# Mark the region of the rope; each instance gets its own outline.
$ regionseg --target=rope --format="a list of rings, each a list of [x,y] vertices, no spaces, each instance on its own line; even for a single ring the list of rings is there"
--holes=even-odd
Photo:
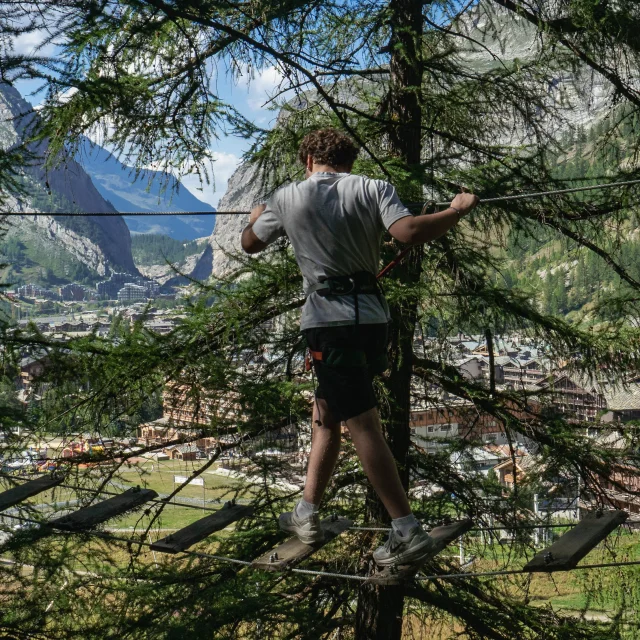
[[[514,531],[540,529],[573,528],[578,525],[576,523],[558,524],[551,524],[541,523],[539,524],[520,524],[514,527],[506,526],[475,527],[468,530],[468,532],[501,531]],[[352,526],[348,529],[358,531],[367,531],[388,533],[392,528],[385,527]],[[429,529],[444,525],[433,525],[426,528]]]
[[[159,211],[157,212],[49,212],[0,212],[0,216],[39,216],[62,217],[76,217],[95,216],[99,217],[142,216],[188,216],[199,215],[203,216],[208,215],[249,215],[248,211],[228,211],[224,212],[212,211],[195,211],[181,212]]]
[[[624,181],[613,183],[606,183],[595,185],[547,191],[518,194],[489,198],[484,198],[480,199],[480,203],[487,204],[498,202],[514,201],[526,199],[535,198],[558,195],[563,195],[602,189],[640,184],[640,178],[634,180]],[[449,202],[437,203],[437,206],[448,206]]]
[[[170,211],[120,212],[54,212],[50,213],[42,212],[0,212],[0,216],[49,216],[53,217],[66,216],[74,217],[95,216],[115,217],[120,216],[156,216],[219,215],[248,215],[250,211],[190,211],[174,212]],[[481,198],[479,203],[484,204],[513,201],[559,195],[563,195],[617,187],[630,186],[640,184],[640,179],[632,180],[563,189],[516,194],[489,198]],[[410,203],[405,206],[409,208],[423,208],[426,203]],[[450,202],[438,202],[436,206],[448,206]]]

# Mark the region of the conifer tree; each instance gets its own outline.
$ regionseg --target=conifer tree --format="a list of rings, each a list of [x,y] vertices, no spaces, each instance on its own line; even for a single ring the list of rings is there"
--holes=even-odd
[[[114,149],[141,168],[151,163],[180,171],[204,166],[211,140],[223,129],[254,139],[251,158],[265,169],[271,185],[295,176],[295,151],[304,132],[327,123],[353,135],[364,151],[355,170],[393,181],[405,202],[440,200],[460,185],[491,195],[556,186],[558,148],[553,127],[563,122],[562,105],[548,100],[547,81],[563,69],[593,69],[633,111],[639,101],[622,63],[637,65],[633,3],[558,2],[557,15],[510,0],[495,0],[472,10],[457,2],[406,1],[339,3],[260,0],[252,3],[68,0],[60,2],[0,3],[0,17],[16,33],[27,33],[46,25],[60,51],[50,60],[3,56],[3,77],[35,77],[46,81],[50,98],[40,113],[38,135],[49,140],[52,159],[79,143],[81,136],[98,126]],[[627,321],[636,310],[638,283],[621,262],[609,234],[628,223],[629,203],[622,192],[606,192],[582,199],[569,196],[484,207],[472,220],[423,250],[414,249],[385,285],[392,311],[390,370],[379,380],[385,430],[405,484],[436,485],[443,491],[415,502],[420,514],[428,523],[459,513],[487,525],[495,519],[515,527],[531,519],[533,489],[549,481],[581,479],[581,493],[604,503],[603,483],[617,460],[637,467],[636,433],[624,432],[622,448],[615,449],[585,436],[585,425],[534,408],[528,393],[469,381],[448,361],[444,337],[460,330],[485,336],[493,369],[493,337],[517,331],[549,346],[554,359],[569,361],[577,374],[606,374],[612,382],[638,371],[638,332]],[[155,567],[138,545],[80,536],[46,537],[27,531],[4,544],[18,564],[6,570],[12,583],[2,624],[17,637],[276,637],[388,639],[445,626],[474,638],[633,638],[628,602],[639,597],[629,569],[594,577],[590,592],[607,591],[627,618],[606,624],[580,619],[567,623],[551,611],[530,606],[527,581],[446,580],[404,587],[374,587],[336,578],[260,574],[203,557],[187,557]],[[302,305],[300,279],[285,245],[261,260],[242,259],[236,271],[217,282],[200,285],[182,324],[168,336],[156,336],[139,323],[102,338],[91,336],[60,345],[31,330],[5,332],[6,353],[43,347],[51,360],[34,413],[19,418],[31,433],[108,432],[119,419],[139,413],[149,397],[161,391],[188,395],[190,405],[215,407],[201,434],[221,438],[217,455],[192,470],[201,475],[228,448],[240,449],[266,477],[286,477],[295,471],[255,454],[255,444],[277,428],[307,419],[309,380],[302,375],[302,345],[295,326],[295,311]],[[504,249],[506,233],[535,239],[540,230],[583,250],[622,282],[593,332],[540,312],[535,301],[502,283],[497,249]],[[533,443],[543,464],[505,496],[494,481],[460,473],[448,455],[478,442],[451,442],[451,448],[428,456],[411,438],[411,401],[444,395],[465,400],[503,426],[513,450],[519,433]],[[275,129],[263,131],[215,95],[214,73],[252,73],[268,66],[279,69],[287,99]],[[254,487],[255,514],[217,543],[216,554],[251,561],[279,540],[273,520],[292,496],[274,492],[267,481]],[[362,499],[363,477],[347,444],[331,493],[339,510],[360,522],[385,523],[383,509],[369,489]],[[523,17],[539,34],[540,49],[531,60],[499,61],[472,68],[464,54],[499,44],[510,12]],[[310,568],[363,575],[376,534],[354,532],[311,563]],[[88,473],[71,463],[68,480],[98,490],[125,479],[126,453]],[[141,516],[137,533],[141,542],[167,505],[155,505]],[[518,556],[530,547],[530,539],[519,533],[511,550]],[[419,354],[414,352],[416,333],[433,338]],[[436,568],[455,573],[454,564],[441,559]],[[481,551],[498,563],[501,554],[489,547]],[[629,117],[621,114],[609,127],[614,131]],[[629,579],[620,590],[613,575]],[[625,175],[614,166],[611,179]],[[386,259],[398,249],[387,244]]]

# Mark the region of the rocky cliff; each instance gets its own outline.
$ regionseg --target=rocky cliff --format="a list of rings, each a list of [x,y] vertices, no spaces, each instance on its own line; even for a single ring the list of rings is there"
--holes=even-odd
[[[33,216],[27,214],[42,211],[70,211],[101,213],[116,213],[114,207],[99,194],[88,175],[75,160],[68,158],[52,169],[45,170],[44,161],[47,151],[46,141],[28,147],[35,159],[24,169],[23,182],[27,196],[12,197],[5,193],[5,206],[14,211],[25,212],[25,217],[12,217],[8,236],[30,245],[30,261],[37,260],[38,255],[57,254],[62,263],[66,260],[77,262],[96,275],[103,275],[111,270],[137,273],[131,252],[131,240],[127,226],[120,216],[88,216],[84,218]],[[6,148],[21,141],[37,115],[15,88],[0,83],[0,144]]]
[[[209,245],[196,265],[191,276],[201,280],[211,275],[222,276],[232,268],[234,263],[232,255],[240,251],[240,236],[249,219],[248,215],[216,215],[216,225],[214,231],[209,240]],[[268,189],[265,185],[264,175],[256,165],[245,163],[238,167],[229,180],[227,189],[218,206],[218,211],[248,211],[263,198]]]

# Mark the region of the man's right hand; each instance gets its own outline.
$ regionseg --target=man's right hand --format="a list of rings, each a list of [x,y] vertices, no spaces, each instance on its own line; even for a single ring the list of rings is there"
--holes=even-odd
[[[474,209],[479,202],[479,197],[470,193],[461,193],[456,195],[452,201],[450,207],[460,210],[460,215],[466,215]]]

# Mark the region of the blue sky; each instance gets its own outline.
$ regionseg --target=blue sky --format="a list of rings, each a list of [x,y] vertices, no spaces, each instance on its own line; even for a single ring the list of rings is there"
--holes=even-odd
[[[237,82],[231,81],[227,74],[219,74],[215,79],[216,92],[221,99],[231,104],[245,116],[260,126],[268,128],[275,122],[276,113],[267,109],[264,105],[279,83],[281,76],[275,67],[267,67],[263,71],[254,73],[252,77],[245,73]],[[215,160],[210,172],[213,176],[212,185],[201,185],[196,175],[182,177],[182,183],[198,198],[216,207],[226,189],[227,181],[240,161],[242,154],[250,146],[246,140],[221,135],[220,139],[213,143],[211,149]],[[18,37],[14,42],[14,53],[35,54],[38,46],[42,43],[45,36],[45,32],[35,32]],[[13,86],[35,107],[44,99],[44,92],[37,89],[43,84],[39,81],[16,81]],[[43,56],[55,55],[55,45],[48,45],[36,52]]]

